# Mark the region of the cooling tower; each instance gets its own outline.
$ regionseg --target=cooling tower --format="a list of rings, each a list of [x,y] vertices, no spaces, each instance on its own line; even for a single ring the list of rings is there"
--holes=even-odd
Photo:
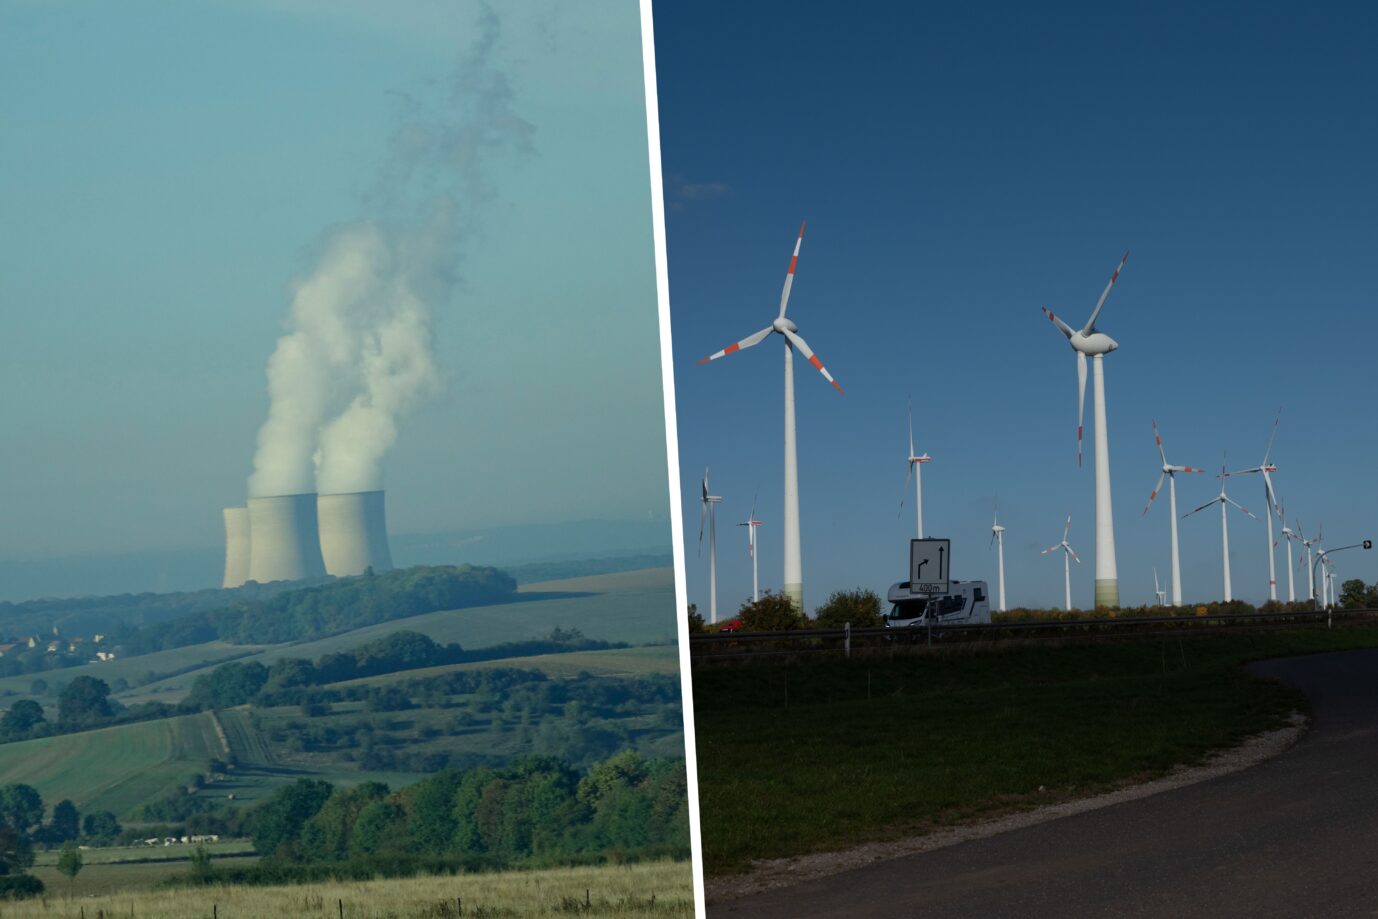
[[[383,490],[353,493],[320,495],[318,503],[318,516],[321,551],[328,574],[338,576],[360,575],[369,567],[377,573],[392,568],[385,518]]]
[[[262,583],[320,577],[325,575],[317,526],[317,496],[313,493],[248,499],[250,550],[249,579]]]
[[[241,586],[248,580],[250,571],[250,529],[249,512],[247,507],[232,507],[223,509],[226,543],[224,577],[222,587],[233,588]]]

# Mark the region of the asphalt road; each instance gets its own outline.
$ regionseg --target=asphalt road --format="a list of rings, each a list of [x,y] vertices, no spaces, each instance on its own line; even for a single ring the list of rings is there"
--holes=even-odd
[[[1313,701],[1313,727],[1296,746],[1276,758],[1234,774],[1149,797],[930,852],[904,857],[762,894],[709,906],[709,917],[869,917],[1128,916],[1293,917],[1378,916],[1378,651],[1356,651],[1268,661],[1253,666],[1254,672],[1300,687]]]

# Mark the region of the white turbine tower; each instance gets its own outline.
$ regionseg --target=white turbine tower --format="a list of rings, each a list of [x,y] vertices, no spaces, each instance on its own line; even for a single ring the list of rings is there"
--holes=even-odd
[[[701,507],[701,518],[699,536],[699,549],[701,554],[705,517],[707,521],[709,536],[710,574],[710,623],[717,623],[716,546],[715,515],[716,504],[722,501],[722,497],[709,494],[708,470],[706,466],[702,484]]]
[[[784,484],[783,535],[783,590],[800,612],[804,610],[802,575],[793,365],[793,354],[796,349],[841,393],[842,389],[802,337],[797,334],[798,326],[785,316],[801,246],[804,227],[802,223],[789,265],[781,296],[778,315],[771,325],[699,361],[702,364],[758,344],[774,332],[784,337]]]
[[[1166,605],[1167,592],[1160,587],[1158,573],[1155,566],[1154,571],[1155,590],[1154,592],[1157,605],[1161,607]]]
[[[752,508],[748,520],[736,524],[747,528],[749,553],[752,563],[753,587],[752,599],[753,603],[759,600],[759,585],[756,543],[756,529],[763,523],[755,518],[756,502],[754,498]]]
[[[1070,525],[1071,515],[1069,514],[1064,527],[1064,535],[1061,542],[1044,550],[1041,554],[1045,555],[1061,549],[1064,555],[1065,603],[1066,611],[1072,611],[1070,580],[1070,560],[1074,560],[1080,565],[1080,560],[1068,542],[1068,536]]]
[[[998,504],[995,511],[992,529],[992,541],[997,551],[999,600],[998,611],[1003,612],[1007,610],[1006,601],[1004,564],[1003,559],[1003,533],[1007,529],[998,523]]]
[[[1323,526],[1318,528],[1317,535],[1310,539],[1302,538],[1302,529],[1298,520],[1297,536],[1306,550],[1306,557],[1305,561],[1308,573],[1308,596],[1314,602],[1316,597],[1315,580],[1315,572],[1313,562],[1312,545],[1321,542],[1323,538]]]
[[[1271,481],[1270,473],[1275,472],[1277,467],[1268,463],[1280,420],[1279,414],[1270,437],[1263,461],[1259,466],[1237,471],[1228,475],[1241,475],[1261,473],[1264,482],[1266,509],[1269,583],[1269,598],[1272,602],[1277,600],[1275,562],[1275,547],[1272,522],[1274,514],[1278,512],[1276,497]]]
[[[1288,585],[1288,603],[1295,603],[1295,598],[1293,563],[1293,542],[1299,538],[1296,532],[1285,524],[1285,513],[1280,500],[1279,505],[1279,518],[1283,525],[1281,529],[1281,535],[1286,542]]]
[[[1162,463],[1160,477],[1151,494],[1143,513],[1146,515],[1161,488],[1165,477],[1169,480],[1169,499],[1171,547],[1171,573],[1172,605],[1179,608],[1182,604],[1177,507],[1175,492],[1175,476],[1178,472],[1203,473],[1204,470],[1191,467],[1177,466],[1168,463],[1159,433],[1154,419],[1153,424],[1155,439]]]
[[[1223,570],[1224,601],[1229,603],[1232,599],[1231,575],[1230,566],[1228,528],[1226,513],[1226,505],[1231,505],[1252,518],[1257,519],[1251,512],[1228,497],[1225,492],[1225,481],[1228,476],[1222,463],[1222,472],[1220,476],[1221,488],[1219,495],[1211,500],[1183,516],[1184,519],[1215,504],[1220,504],[1221,511]]]
[[[1095,568],[1095,606],[1117,608],[1119,604],[1117,569],[1115,554],[1104,384],[1103,356],[1119,347],[1116,341],[1095,329],[1095,322],[1128,257],[1126,252],[1100,297],[1089,319],[1082,329],[1074,330],[1045,307],[1044,312],[1066,337],[1077,355],[1079,386],[1078,413],[1078,463],[1081,463],[1084,402],[1088,355],[1092,358],[1095,426],[1096,549]]]
[[[910,477],[914,479],[916,500],[917,536],[920,540],[924,538],[921,476],[922,465],[932,461],[928,454],[916,455],[914,445],[912,417],[912,403],[909,408],[909,451],[907,461],[907,471],[905,489],[907,490]],[[900,513],[902,513],[905,496],[903,492],[900,504]]]

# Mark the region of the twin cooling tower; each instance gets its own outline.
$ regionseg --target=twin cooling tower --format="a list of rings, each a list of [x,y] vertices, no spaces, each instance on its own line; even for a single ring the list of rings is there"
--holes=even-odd
[[[225,508],[226,552],[223,587],[237,587],[250,580],[261,583],[319,577],[359,575],[370,567],[377,572],[393,568],[386,531],[383,491],[328,495],[304,494],[248,499],[246,508]]]

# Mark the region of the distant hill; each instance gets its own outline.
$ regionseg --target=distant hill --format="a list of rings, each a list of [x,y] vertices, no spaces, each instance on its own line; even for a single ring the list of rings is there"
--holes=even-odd
[[[398,566],[470,564],[494,566],[509,569],[539,563],[566,563],[589,559],[609,559],[651,555],[668,558],[671,548],[669,525],[665,520],[602,520],[450,531],[426,534],[392,534],[392,555]],[[19,601],[39,598],[198,591],[219,586],[223,571],[223,547],[211,546],[198,548],[35,559],[0,559],[0,601]]]

